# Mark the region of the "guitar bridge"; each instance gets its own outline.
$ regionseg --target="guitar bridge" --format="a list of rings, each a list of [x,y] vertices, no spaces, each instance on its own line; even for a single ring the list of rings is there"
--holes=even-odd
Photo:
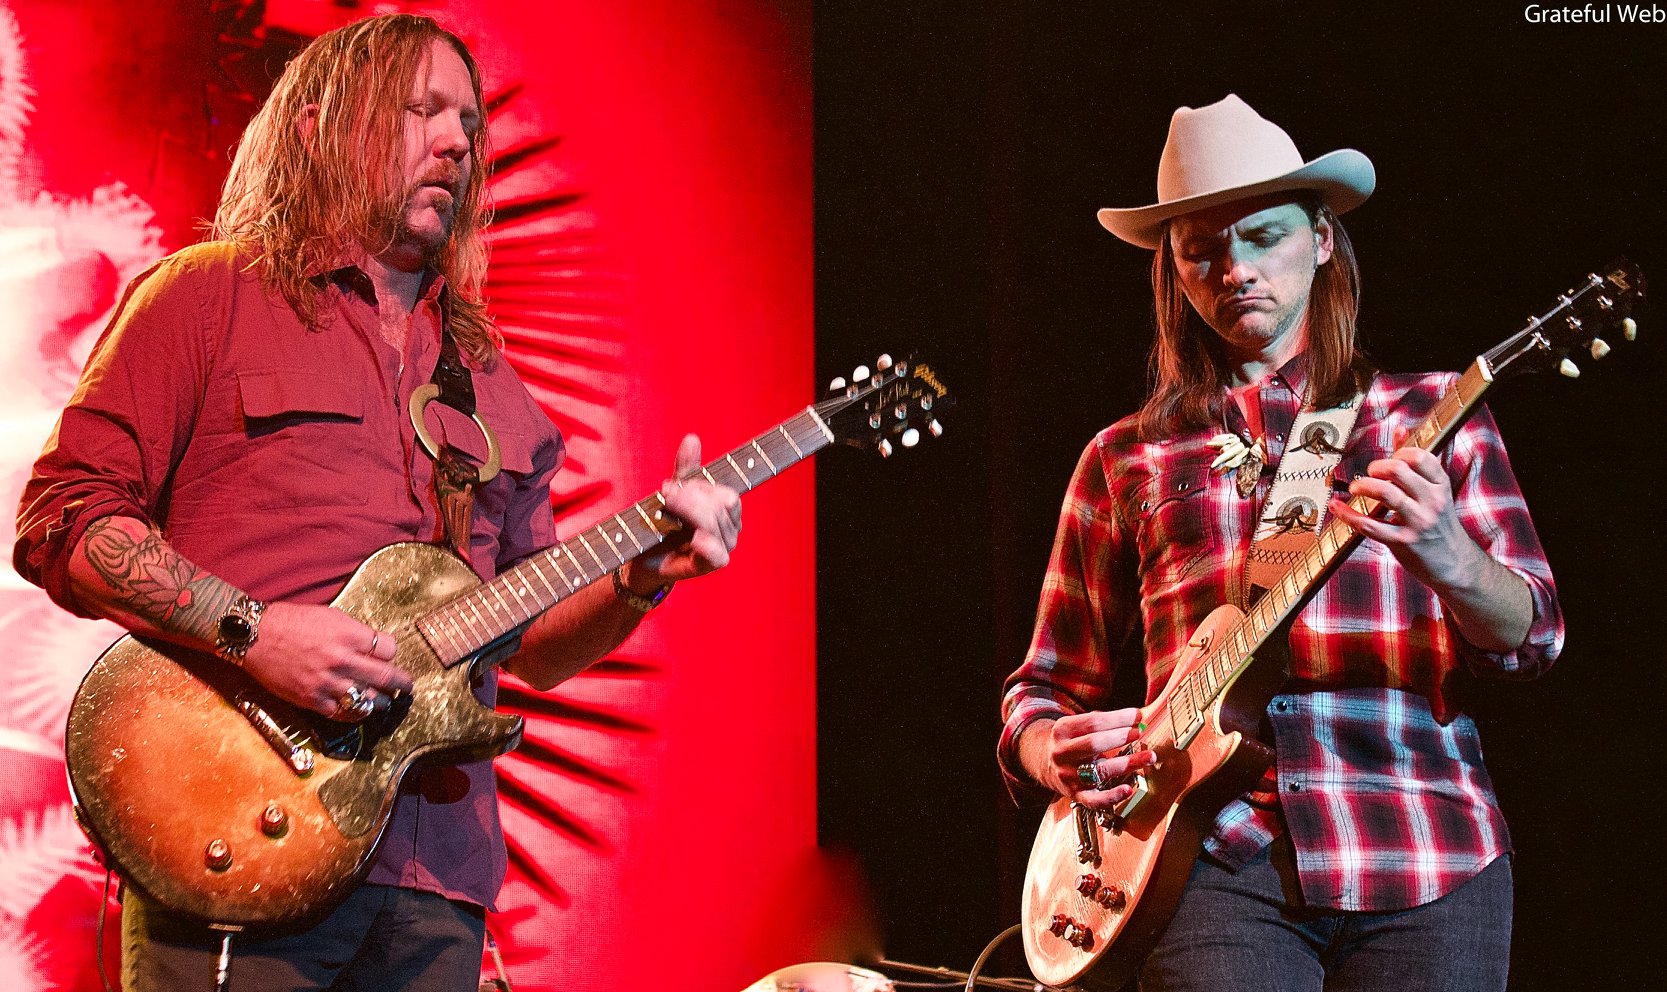
[[[1077,856],[1080,863],[1098,867],[1101,862],[1097,817],[1093,811],[1078,803],[1073,803],[1072,807],[1075,817],[1079,843]]]
[[[239,699],[235,705],[257,732],[279,755],[297,776],[305,777],[314,771],[313,753],[297,740],[295,736],[260,706],[246,699]]]

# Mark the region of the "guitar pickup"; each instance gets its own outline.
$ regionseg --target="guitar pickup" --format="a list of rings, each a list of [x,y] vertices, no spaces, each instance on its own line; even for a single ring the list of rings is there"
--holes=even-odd
[[[1137,773],[1133,779],[1134,791],[1129,797],[1115,807],[1111,812],[1119,823],[1126,822],[1150,794],[1150,789],[1146,775]]]

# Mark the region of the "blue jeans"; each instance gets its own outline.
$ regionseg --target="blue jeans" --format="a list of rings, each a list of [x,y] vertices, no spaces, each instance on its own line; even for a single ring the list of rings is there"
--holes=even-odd
[[[1196,864],[1175,917],[1143,967],[1139,982],[1140,992],[1370,992],[1502,992],[1506,987],[1511,932],[1512,876],[1508,857],[1500,857],[1462,887],[1428,904],[1402,911],[1360,912],[1303,908],[1288,842],[1281,838],[1234,874],[1202,857]]]
[[[485,929],[484,910],[427,892],[362,884],[324,920],[304,930],[242,932],[233,939],[230,992],[291,992],[328,989],[333,992],[475,992],[480,978]],[[132,889],[123,898],[123,988],[128,992],[211,992],[221,937],[218,933],[173,916]]]

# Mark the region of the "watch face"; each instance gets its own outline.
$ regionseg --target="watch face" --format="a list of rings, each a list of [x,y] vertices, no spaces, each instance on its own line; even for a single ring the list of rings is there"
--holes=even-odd
[[[252,628],[247,618],[234,614],[222,617],[219,621],[218,630],[221,638],[234,645],[246,643],[252,635]]]

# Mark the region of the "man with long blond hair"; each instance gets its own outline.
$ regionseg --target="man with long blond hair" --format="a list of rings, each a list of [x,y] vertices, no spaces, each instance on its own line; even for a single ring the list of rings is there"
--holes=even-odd
[[[1113,810],[1135,793],[1131,778],[1153,762],[1136,709],[1110,710],[1113,665],[1138,625],[1143,631],[1148,702],[1161,694],[1196,627],[1222,604],[1247,608],[1312,540],[1329,512],[1365,537],[1288,627],[1289,681],[1268,706],[1263,728],[1275,760],[1260,786],[1227,804],[1212,823],[1174,915],[1138,974],[1142,992],[1182,990],[1504,989],[1511,927],[1510,842],[1464,702],[1470,678],[1534,678],[1557,657],[1564,632],[1550,572],[1491,416],[1478,409],[1439,457],[1402,441],[1452,383],[1451,375],[1376,375],[1356,343],[1360,274],[1338,216],[1368,199],[1376,176],[1365,155],[1345,149],[1305,162],[1287,134],[1232,95],[1211,106],[1176,110],[1160,164],[1156,205],[1099,211],[1103,227],[1154,254],[1153,388],[1142,409],[1101,432],[1086,449],[1068,488],[1028,657],[1007,682],[999,757],[1014,795],[1066,796],[1090,810]],[[1352,494],[1374,498],[1390,515],[1365,517],[1339,498]]]
[[[548,482],[563,460],[562,438],[505,361],[482,301],[486,125],[478,68],[463,42],[426,17],[389,14],[324,34],[291,63],[241,140],[209,241],[164,259],[130,285],[23,493],[15,555],[16,567],[71,612],[114,619],[133,631],[218,655],[291,704],[343,722],[362,719],[413,688],[410,676],[393,663],[395,638],[326,605],[366,556],[398,540],[446,541],[485,579],[555,541]],[[479,976],[485,910],[500,888],[506,861],[489,761],[426,769],[402,787],[365,882],[322,920],[301,930],[245,932],[235,944],[231,989],[474,989]],[[541,689],[559,683],[617,646],[675,582],[725,565],[741,528],[738,495],[700,480],[667,484],[667,508],[686,525],[679,538],[571,596],[529,625],[507,668]],[[124,986],[131,992],[211,988],[220,935],[131,889],[124,894]],[[498,434],[502,471],[489,478],[490,446],[463,413],[432,403],[426,425],[453,462],[438,470],[405,413],[414,390],[440,378],[437,368],[469,381],[475,414]],[[674,480],[699,468],[699,441],[690,435],[676,451]],[[497,682],[490,675],[478,693],[489,704]]]

